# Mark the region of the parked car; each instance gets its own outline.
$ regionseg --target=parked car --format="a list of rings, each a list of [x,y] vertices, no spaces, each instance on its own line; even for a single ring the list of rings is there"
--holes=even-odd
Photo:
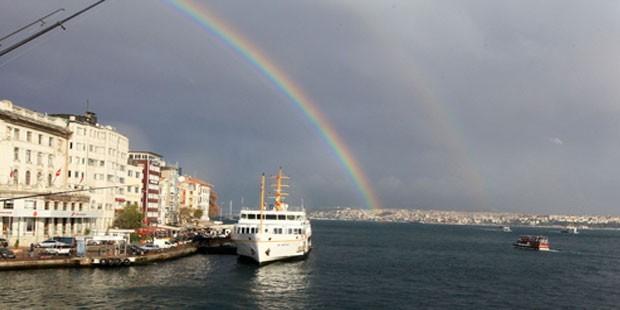
[[[71,249],[72,248],[64,246],[66,247],[49,247],[44,249],[44,253],[52,255],[67,255],[67,256],[71,254]]]
[[[132,244],[128,246],[128,249],[132,255],[143,255],[148,251],[146,251],[139,246],[134,244]]]
[[[146,252],[159,251],[160,249],[160,247],[156,245],[151,243],[148,243],[141,246],[140,245],[140,249],[144,250]]]
[[[65,247],[69,246],[69,245],[59,241],[51,239],[48,239],[37,244],[36,246],[39,247],[44,248],[61,247],[65,246]]]
[[[7,259],[15,259],[16,257],[14,253],[10,250],[4,247],[2,248],[0,248],[0,258]]]
[[[0,238],[0,247],[8,247],[9,245],[8,240],[3,238]]]
[[[76,241],[74,237],[65,237],[55,236],[57,237],[53,237],[52,239],[63,243],[72,247],[73,247],[76,245]]]

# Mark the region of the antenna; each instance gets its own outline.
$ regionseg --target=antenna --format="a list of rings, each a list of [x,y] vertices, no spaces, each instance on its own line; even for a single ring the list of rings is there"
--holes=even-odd
[[[100,0],[93,4],[62,20],[57,22],[50,26],[40,31],[9,47],[1,51],[0,52],[0,57],[1,57],[33,40],[54,29],[60,27],[65,31],[64,23],[74,18],[83,13],[100,4],[106,0]]]
[[[229,200],[229,219],[232,219],[232,200]]]
[[[86,112],[89,112],[89,101],[87,98],[86,102],[85,107],[86,105]]]

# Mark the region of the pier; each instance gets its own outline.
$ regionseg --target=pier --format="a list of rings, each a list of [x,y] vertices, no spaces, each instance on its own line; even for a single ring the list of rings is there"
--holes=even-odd
[[[74,257],[26,258],[8,259],[0,260],[0,271],[8,270],[31,269],[54,268],[80,268],[103,267],[143,265],[155,262],[170,260],[194,254],[197,252],[197,246],[193,244],[187,244],[178,246],[173,248],[138,256],[134,255],[110,255],[102,256]]]

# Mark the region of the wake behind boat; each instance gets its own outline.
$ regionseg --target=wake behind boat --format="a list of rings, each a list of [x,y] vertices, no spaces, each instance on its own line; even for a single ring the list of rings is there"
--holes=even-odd
[[[265,178],[264,173],[261,179],[260,201],[258,210],[242,210],[237,224],[231,236],[237,247],[237,254],[251,259],[260,264],[280,260],[305,257],[311,251],[311,226],[304,210],[294,211],[288,209],[288,204],[283,202],[287,195],[282,189],[289,186],[282,182],[287,179],[281,168],[275,177],[273,210],[265,210],[264,197],[264,188]]]

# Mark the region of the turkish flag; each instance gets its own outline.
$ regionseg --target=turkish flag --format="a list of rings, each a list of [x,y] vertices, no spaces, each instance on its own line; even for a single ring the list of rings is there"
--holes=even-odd
[[[55,176],[60,176],[61,170],[63,169],[58,169],[55,174]]]
[[[10,173],[10,177],[13,178],[15,174],[15,171],[17,170],[13,169],[12,169]]]

